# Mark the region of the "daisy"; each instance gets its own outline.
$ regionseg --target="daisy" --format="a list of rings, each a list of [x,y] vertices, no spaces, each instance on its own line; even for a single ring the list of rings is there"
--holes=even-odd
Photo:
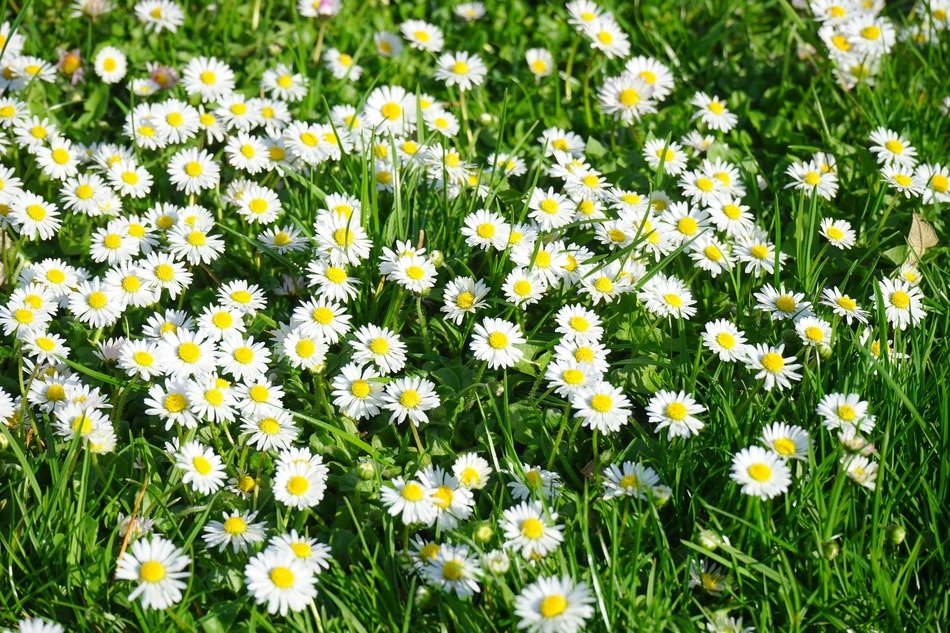
[[[926,314],[922,304],[923,295],[919,287],[910,285],[902,279],[885,279],[878,281],[878,288],[883,301],[887,321],[900,330],[905,330],[909,325],[913,326],[919,323]],[[869,300],[876,301],[876,297],[872,295]]]
[[[838,188],[836,171],[823,172],[814,162],[799,162],[791,165],[787,168],[785,173],[793,180],[784,187],[793,188],[812,195],[816,195],[827,200],[832,200],[836,195]]]
[[[746,366],[751,370],[756,371],[756,378],[764,380],[764,388],[769,392],[774,386],[781,390],[791,387],[791,382],[801,380],[801,374],[794,370],[801,368],[800,364],[795,363],[795,357],[783,357],[784,344],[777,347],[773,347],[763,344],[748,347],[748,356],[746,360]]]
[[[733,456],[731,478],[740,486],[743,493],[752,496],[756,496],[763,500],[773,498],[787,492],[791,479],[790,471],[787,465],[777,454],[757,446],[752,446],[743,449]]]
[[[551,230],[565,226],[573,220],[574,209],[569,205],[566,197],[550,188],[546,192],[540,188],[535,188],[532,192],[528,202],[529,216],[536,221],[542,230]]]
[[[912,264],[904,262],[897,271],[899,277],[912,286],[918,286],[922,280],[921,274],[918,268]]]
[[[541,298],[548,287],[543,277],[535,272],[526,270],[520,267],[512,270],[506,277],[502,289],[508,301],[524,310],[530,305],[537,302]]]
[[[354,82],[358,81],[363,71],[362,67],[355,63],[352,56],[335,48],[330,48],[323,53],[323,60],[327,65],[332,75],[337,79],[348,79]]]
[[[251,316],[255,315],[257,311],[266,308],[264,293],[259,286],[240,280],[227,282],[218,289],[217,296],[222,305],[228,308],[232,308],[246,315]]]
[[[882,127],[878,127],[870,134],[869,139],[872,144],[870,150],[876,157],[880,165],[897,164],[912,169],[917,163],[917,151],[905,137],[889,129]]]
[[[142,0],[134,6],[136,17],[144,24],[147,31],[152,31],[159,33],[164,30],[174,33],[185,22],[185,14],[180,6],[170,0]]]
[[[291,327],[300,329],[302,333],[325,341],[331,344],[338,342],[349,330],[351,317],[346,312],[344,307],[337,303],[318,299],[312,299],[297,306],[291,317]]]
[[[650,499],[654,487],[659,484],[659,477],[653,469],[640,463],[625,461],[621,466],[611,465],[603,471],[604,499],[608,500],[619,497],[626,496],[635,497],[642,500]]]
[[[382,395],[385,386],[378,380],[381,376],[369,366],[353,362],[341,367],[340,374],[333,379],[332,386],[333,403],[344,415],[357,420],[372,417],[379,413],[384,401]]]
[[[505,547],[518,551],[526,560],[542,558],[559,547],[564,538],[561,527],[556,524],[558,515],[552,512],[548,515],[539,501],[526,501],[505,510],[499,524],[505,535]]]
[[[919,183],[923,185],[922,200],[923,204],[933,204],[950,202],[950,168],[942,166],[938,163],[933,165],[929,164],[923,164],[918,166],[915,172],[915,176]]]
[[[418,20],[409,20],[400,24],[400,29],[404,38],[408,41],[411,48],[424,51],[433,52],[440,52],[444,45],[444,37],[442,31],[435,26],[426,22]]]
[[[454,476],[439,467],[428,466],[419,476],[420,480],[424,487],[432,490],[433,503],[437,510],[436,528],[440,530],[453,530],[458,526],[459,522],[464,521],[472,516],[474,505],[474,497],[467,487],[462,487]]]
[[[289,612],[303,611],[314,599],[317,593],[313,569],[290,552],[268,548],[250,559],[244,570],[244,576],[248,591],[258,605],[266,604],[269,613],[284,616]]]
[[[662,274],[657,274],[644,285],[642,290],[637,296],[639,300],[645,303],[645,308],[656,316],[682,318],[687,320],[696,314],[695,302],[689,290],[681,280],[672,276],[668,277]]]
[[[288,533],[276,535],[269,540],[269,549],[279,552],[290,552],[311,569],[314,574],[318,574],[329,567],[332,559],[329,547],[313,538],[298,534],[297,530],[293,529]]]
[[[777,290],[770,284],[765,284],[760,291],[756,291],[753,295],[756,300],[755,308],[769,313],[772,321],[776,321],[785,319],[794,320],[811,315],[812,309],[810,302],[804,300],[804,293],[788,292],[782,284]]]
[[[425,295],[434,287],[436,280],[436,267],[427,259],[414,255],[398,258],[395,268],[388,277],[408,291],[416,294]]]
[[[737,125],[739,118],[728,110],[726,102],[715,96],[711,97],[704,92],[699,91],[691,98],[690,104],[696,107],[697,111],[691,116],[692,120],[699,119],[711,129],[727,133]]]
[[[284,388],[279,384],[274,384],[270,379],[263,375],[259,375],[240,384],[236,385],[234,390],[238,405],[243,414],[248,416],[255,415],[271,415],[275,409],[283,409]]]
[[[300,229],[291,225],[271,227],[264,230],[257,236],[257,240],[267,248],[271,249],[280,254],[285,254],[303,251],[308,248],[309,239],[305,237]]]
[[[579,159],[583,157],[586,143],[583,138],[579,135],[571,131],[567,131],[557,128],[547,128],[537,140],[540,145],[544,148],[545,156],[553,156],[562,155],[572,159]]]
[[[414,95],[407,94],[405,90],[398,86],[383,86],[375,88],[367,98],[364,115],[369,127],[384,135],[397,135],[411,132],[415,128],[416,118],[416,99]]]
[[[526,61],[529,69],[536,79],[540,79],[547,76],[551,75],[554,68],[554,64],[552,55],[547,49],[537,48],[531,48],[526,51]]]
[[[399,55],[403,51],[403,46],[402,42],[396,34],[386,31],[382,31],[374,34],[374,44],[376,51],[381,57],[388,58]]]
[[[165,334],[159,342],[158,352],[161,365],[166,374],[173,377],[187,377],[193,375],[198,375],[213,372],[216,366],[216,357],[214,343],[203,335],[190,332],[182,329]]]
[[[261,81],[261,88],[275,99],[291,102],[301,101],[307,94],[308,79],[301,74],[294,72],[289,66],[281,63],[270,69],[264,71]]]
[[[141,340],[129,340],[122,346],[118,361],[119,367],[131,376],[137,376],[147,381],[156,376],[161,375],[161,369],[157,345],[151,341]]]
[[[468,245],[488,251],[492,248],[501,251],[507,247],[510,235],[511,227],[500,214],[484,209],[479,209],[465,218],[461,233],[466,239]]]
[[[428,422],[427,411],[440,406],[440,399],[432,382],[417,376],[396,379],[386,385],[382,398],[382,408],[391,411],[390,422],[400,423],[408,419],[417,425]]]
[[[643,146],[643,157],[652,170],[661,170],[671,175],[678,175],[686,168],[687,156],[680,144],[662,139],[652,139]]]
[[[826,238],[832,246],[844,250],[850,249],[855,244],[856,236],[851,224],[845,220],[827,218],[823,218],[820,224],[820,234]]]
[[[111,165],[108,175],[112,188],[122,197],[143,198],[150,192],[153,181],[151,174],[143,167],[139,166],[132,159],[123,159]]]
[[[166,430],[170,429],[176,423],[185,428],[196,428],[197,420],[191,412],[187,391],[188,384],[186,380],[169,379],[163,385],[153,384],[149,387],[148,396],[144,401],[147,415],[156,416],[165,421]]]
[[[423,483],[413,480],[406,481],[400,476],[391,481],[392,486],[384,486],[381,490],[381,500],[391,517],[400,516],[402,521],[405,525],[420,524],[431,525],[435,522],[438,511],[433,501],[432,490],[426,488]]]
[[[190,286],[193,278],[191,273],[187,270],[183,264],[174,259],[172,255],[166,253],[152,252],[143,260],[137,260],[139,273],[145,281],[152,284],[157,288],[167,291],[170,298],[174,299],[186,288]]]
[[[168,170],[172,184],[180,191],[190,195],[199,193],[203,190],[215,188],[219,183],[220,170],[219,166],[207,151],[190,148],[181,151],[172,156],[168,164]]]
[[[318,456],[315,461],[295,462],[279,465],[274,475],[273,488],[275,500],[289,507],[297,509],[311,508],[319,504],[324,497],[328,470]]]
[[[764,445],[773,451],[781,458],[787,460],[791,459],[808,460],[808,450],[810,446],[810,439],[807,432],[802,427],[776,422],[768,426],[764,427],[760,439]]]
[[[675,83],[672,73],[667,66],[652,57],[636,56],[627,60],[625,64],[625,72],[639,78],[652,88],[652,97],[658,101],[664,100],[671,92]]]
[[[16,306],[12,305],[7,305],[0,308],[0,323],[2,323],[4,334],[8,336],[16,332],[20,338],[27,332],[35,331],[44,332],[53,316],[45,311],[34,309],[27,305]]]
[[[583,23],[582,32],[590,41],[593,49],[602,51],[609,58],[624,58],[628,56],[630,51],[630,43],[627,35],[610,14],[604,14],[591,21]]]
[[[598,101],[600,110],[627,125],[631,125],[640,119],[643,114],[655,112],[655,102],[652,98],[652,89],[640,78],[628,75],[608,78],[598,91]]]
[[[353,360],[360,363],[373,363],[385,374],[390,374],[398,372],[405,366],[406,358],[406,347],[397,334],[388,328],[382,328],[372,324],[362,326],[355,331],[352,344],[354,352]]]
[[[210,447],[206,447],[195,441],[190,441],[183,445],[174,455],[176,467],[184,471],[182,483],[189,484],[194,491],[206,495],[216,492],[225,484],[225,474],[222,460]]]
[[[702,169],[697,169],[683,173],[678,182],[680,188],[684,196],[690,198],[691,202],[706,207],[712,207],[723,202],[726,198],[721,181]]]
[[[849,430],[859,430],[866,433],[872,430],[875,424],[874,416],[869,415],[868,408],[868,402],[861,400],[861,396],[857,394],[846,394],[832,393],[824,396],[817,405],[816,412],[823,420],[823,426],[830,430],[844,429]]]
[[[430,582],[444,591],[454,593],[460,597],[470,597],[479,591],[478,579],[481,575],[481,570],[476,559],[471,556],[466,545],[453,546],[448,544],[441,547],[437,555],[423,568],[422,573]]]
[[[182,83],[187,94],[191,96],[199,96],[202,102],[207,103],[219,102],[233,93],[235,85],[234,72],[225,64],[216,58],[199,56],[191,58],[183,70]]]
[[[831,307],[835,314],[844,318],[849,325],[855,320],[863,323],[867,323],[868,317],[868,312],[860,307],[854,299],[848,295],[843,293],[836,287],[829,289],[823,289],[822,294],[821,304]]]
[[[811,316],[805,316],[795,320],[795,330],[804,345],[811,347],[826,347],[830,345],[831,341],[831,325],[823,319]]]
[[[602,433],[612,433],[617,431],[628,422],[631,413],[630,408],[630,402],[620,389],[604,381],[599,381],[579,391],[572,396],[571,403],[576,412],[575,416],[581,419],[583,426],[591,428]]]
[[[704,425],[696,416],[706,411],[705,407],[697,403],[692,396],[687,395],[685,391],[675,392],[661,390],[652,397],[647,407],[647,412],[651,423],[656,425],[656,432],[659,433],[662,429],[667,428],[667,439],[672,440],[675,436],[688,437],[699,434]]]
[[[733,262],[729,250],[725,243],[713,236],[705,235],[693,242],[690,248],[689,255],[698,267],[709,272],[713,279],[722,273],[732,270]]]
[[[919,178],[912,167],[905,166],[895,163],[882,166],[881,173],[884,180],[890,188],[902,194],[907,198],[911,198],[920,197],[923,193],[925,185]]]
[[[754,227],[754,218],[749,212],[749,206],[743,205],[741,199],[724,197],[714,203],[706,210],[717,230],[726,232],[729,236],[734,238],[747,233]]]
[[[556,394],[570,401],[574,396],[603,378],[603,373],[588,363],[576,361],[573,357],[567,358],[558,357],[549,362],[545,370],[545,379]]]
[[[40,363],[54,363],[61,359],[69,357],[70,348],[65,345],[65,339],[53,333],[38,331],[35,330],[28,332],[24,341],[27,354]]]
[[[68,309],[79,321],[95,328],[110,326],[118,320],[125,306],[122,300],[115,291],[105,286],[100,279],[95,278],[90,281],[80,282],[73,293],[69,297]]]
[[[749,351],[749,347],[746,342],[745,334],[732,323],[724,319],[720,319],[706,323],[705,330],[702,335],[704,346],[716,353],[722,362],[731,362],[744,361]]]
[[[694,559],[690,565],[690,576],[689,587],[701,587],[705,592],[714,596],[719,596],[725,591],[729,584],[729,577],[725,569],[721,566],[704,559],[702,559],[697,563]]]
[[[486,460],[473,453],[465,453],[458,456],[455,461],[452,468],[452,472],[460,485],[470,490],[479,490],[484,488],[488,484],[488,480],[492,473],[492,469]]]
[[[851,455],[842,457],[842,463],[845,467],[847,476],[854,482],[871,490],[875,490],[876,486],[876,479],[878,471],[878,464],[867,457],[863,455]]]
[[[170,541],[158,535],[133,541],[127,550],[118,561],[115,575],[117,579],[138,582],[138,586],[129,594],[128,600],[139,598],[144,609],[164,609],[179,602],[182,598],[182,591],[186,586],[191,573],[188,569],[192,560]]]
[[[784,253],[776,253],[775,245],[770,241],[766,233],[756,227],[753,231],[739,235],[734,246],[734,253],[738,259],[746,264],[744,271],[757,275],[762,273],[773,274],[775,269],[777,260],[779,271],[781,271],[783,263],[786,257]]]
[[[37,164],[48,177],[58,180],[64,180],[78,173],[79,156],[77,151],[73,149],[71,141],[64,139],[55,139],[48,147],[40,146],[35,149],[35,155]]]
[[[218,547],[218,551],[222,551],[230,544],[234,552],[243,552],[247,550],[248,546],[263,542],[265,537],[265,525],[261,523],[254,523],[257,513],[247,511],[243,512],[235,510],[222,515],[223,521],[212,520],[207,523],[203,529],[203,539],[209,548]]]
[[[475,325],[471,346],[475,358],[486,361],[490,369],[513,367],[523,358],[524,352],[516,346],[527,343],[518,325],[500,319],[486,318],[480,323]]]
[[[261,139],[246,132],[240,131],[228,139],[225,149],[228,163],[236,169],[245,171],[250,174],[256,174],[264,170],[269,164],[266,145]]]
[[[574,341],[580,344],[588,344],[600,341],[604,333],[600,317],[593,311],[578,304],[561,307],[555,317],[556,326],[555,331],[562,336],[564,340]]]
[[[233,392],[225,386],[226,382],[212,375],[206,375],[188,381],[186,392],[190,411],[198,418],[212,423],[233,421],[235,415]]]
[[[459,91],[464,92],[483,83],[487,72],[487,66],[477,54],[472,54],[463,51],[454,53],[443,53],[436,62],[435,78],[442,81],[448,86],[458,86]]]
[[[456,136],[460,128],[458,119],[454,115],[447,111],[440,108],[433,107],[423,113],[423,119],[428,129],[450,138]]]
[[[169,252],[178,258],[183,259],[194,265],[212,263],[224,252],[224,239],[195,227],[190,227],[184,224],[179,224],[172,228],[168,233]]]
[[[584,629],[586,623],[594,614],[594,597],[585,583],[576,583],[567,576],[560,578],[549,576],[543,576],[525,587],[515,599],[515,614],[521,619],[517,628],[526,630],[530,633],[575,633]]]
[[[38,239],[45,240],[51,239],[61,227],[60,213],[55,204],[48,202],[38,195],[24,191],[8,202],[10,209],[8,217],[20,235],[30,240]]]
[[[357,297],[359,292],[357,287],[360,282],[357,278],[348,275],[345,267],[335,266],[318,258],[308,264],[308,281],[315,286],[317,295],[326,300],[344,303]]]

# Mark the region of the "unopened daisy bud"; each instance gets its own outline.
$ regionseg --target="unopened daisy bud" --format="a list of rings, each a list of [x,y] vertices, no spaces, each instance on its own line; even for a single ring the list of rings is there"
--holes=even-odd
[[[656,505],[662,507],[668,503],[672,495],[672,489],[668,486],[662,484],[653,487],[653,494]]]
[[[433,594],[429,587],[425,585],[421,585],[417,587],[414,604],[424,609],[432,600]]]
[[[491,114],[487,112],[483,112],[479,117],[480,122],[484,125],[488,125],[494,122],[494,118]]]
[[[506,553],[502,550],[493,550],[484,555],[484,564],[487,569],[498,576],[506,574],[510,568],[510,559]]]
[[[723,542],[722,538],[714,531],[706,529],[701,529],[698,538],[700,545],[711,551],[717,549]]]
[[[756,183],[759,190],[763,191],[768,188],[768,183],[764,177],[760,174],[756,174]]]
[[[487,543],[494,537],[494,530],[492,524],[486,520],[477,526],[474,532],[474,539],[482,543]]]
[[[838,556],[840,552],[840,548],[836,541],[827,541],[822,546],[822,553],[823,557],[827,560],[834,560]]]
[[[832,353],[831,347],[828,345],[819,345],[817,349],[820,357],[826,359],[831,357]]]
[[[361,460],[356,467],[357,473],[360,479],[365,481],[374,479],[376,475],[376,466],[371,460]]]
[[[0,450],[4,450],[8,447],[9,443],[6,435],[0,435]]]
[[[441,251],[437,250],[432,250],[429,254],[429,260],[432,265],[436,267],[440,267],[445,261],[444,255]]]
[[[902,526],[892,522],[887,528],[887,536],[890,543],[894,545],[899,545],[906,539],[906,529]]]

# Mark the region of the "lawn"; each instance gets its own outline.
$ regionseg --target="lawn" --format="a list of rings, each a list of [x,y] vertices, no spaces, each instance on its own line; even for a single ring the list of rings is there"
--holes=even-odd
[[[950,532],[950,372],[946,214],[950,204],[950,1],[718,0],[407,2],[365,1],[2,0],[0,38],[0,631],[579,631],[942,631],[950,620],[947,537]]]

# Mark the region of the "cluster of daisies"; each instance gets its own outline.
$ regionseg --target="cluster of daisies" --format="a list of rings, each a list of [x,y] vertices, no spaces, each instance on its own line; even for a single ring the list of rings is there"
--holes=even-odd
[[[252,87],[221,59],[198,55],[177,68],[154,61],[135,69],[120,46],[102,45],[85,76],[79,51],[64,52],[56,64],[23,54],[25,40],[4,23],[0,110],[0,148],[13,143],[24,166],[0,166],[0,230],[18,246],[53,239],[78,218],[89,228],[86,266],[55,256],[19,262],[15,287],[0,309],[0,327],[20,351],[25,400],[0,390],[0,417],[11,430],[29,427],[29,416],[47,415],[57,436],[97,455],[115,451],[127,424],[102,388],[89,384],[68,337],[70,324],[83,327],[125,407],[132,398],[166,435],[166,482],[219,512],[201,529],[206,556],[230,548],[243,564],[246,592],[272,613],[298,612],[312,605],[320,572],[330,566],[329,548],[305,533],[277,529],[255,510],[258,496],[266,492],[284,513],[316,508],[328,493],[328,466],[309,448],[285,380],[300,373],[313,378],[333,412],[357,422],[379,418],[411,433],[423,453],[419,431],[448,397],[399,326],[360,321],[355,306],[390,283],[417,302],[423,339],[428,337],[423,311],[434,303],[445,326],[462,326],[462,343],[482,372],[503,373],[537,361],[526,356],[527,344],[555,339],[538,378],[593,437],[622,434],[640,406],[654,431],[674,443],[702,434],[707,408],[689,391],[662,389],[639,402],[620,387],[610,334],[618,325],[616,305],[629,296],[655,324],[681,327],[699,314],[690,284],[755,287],[753,314],[795,331],[793,352],[763,327],[754,341],[726,314],[702,324],[703,363],[739,364],[767,390],[791,390],[805,367],[850,334],[876,357],[902,358],[870,321],[877,304],[895,331],[917,326],[924,317],[921,275],[911,262],[880,281],[865,305],[836,286],[810,297],[779,281],[788,260],[750,207],[746,186],[766,187],[765,180],[724,159],[727,135],[740,124],[725,98],[699,91],[690,97],[693,125],[675,138],[646,138],[641,156],[646,169],[670,177],[671,189],[640,192],[611,183],[586,154],[586,140],[571,130],[547,128],[529,148],[468,157],[451,142],[469,123],[464,95],[488,80],[488,65],[476,53],[446,51],[443,30],[419,19],[373,36],[375,54],[389,59],[409,48],[433,56],[434,79],[459,106],[461,118],[430,94],[396,85],[376,85],[360,105],[330,104],[325,121],[297,117],[311,93],[307,76],[282,62],[271,66]],[[566,527],[558,521],[562,484],[557,472],[515,462],[504,470],[512,503],[489,520],[477,516],[475,495],[500,468],[467,451],[447,470],[434,464],[381,486],[379,503],[415,533],[406,559],[427,585],[467,598],[520,562],[533,569],[560,547]],[[338,189],[319,198],[312,223],[301,227],[288,210],[293,173],[311,175],[354,154],[366,158],[376,190],[393,193],[414,179],[451,198],[469,194],[476,202],[462,220],[458,249],[449,256],[420,241],[375,242],[362,200]],[[569,21],[592,49],[623,65],[623,73],[605,79],[598,91],[599,109],[626,127],[656,112],[676,88],[672,69],[653,57],[631,56],[630,38],[610,13],[588,0],[575,0],[565,6]],[[115,576],[134,585],[129,597],[149,610],[180,603],[196,562],[143,516],[119,517],[123,544]],[[65,135],[50,114],[30,111],[30,93],[60,75],[74,83],[93,79],[135,95],[114,140],[87,144]],[[746,495],[768,499],[787,492],[796,464],[803,470],[813,446],[805,428],[777,422],[763,428],[760,442],[733,455],[732,479]],[[531,631],[576,631],[594,614],[589,586],[572,578],[540,575],[515,597],[515,615]],[[812,2],[832,43],[847,43],[848,63],[872,65],[894,42],[894,28],[878,15],[880,5]],[[868,404],[854,394],[829,394],[816,411],[847,451],[842,466],[854,482],[873,489],[876,477]],[[870,138],[889,187],[927,203],[948,202],[947,167],[916,163],[916,151],[903,136],[880,128]],[[235,225],[265,251],[294,264],[276,288],[214,276]],[[651,466],[638,460],[598,467],[604,500],[664,504],[673,493]],[[835,157],[820,153],[788,168],[789,187],[830,201],[838,190]],[[186,20],[182,7],[170,0],[141,0],[134,14],[150,33],[175,32]],[[335,78],[356,83],[364,71],[353,54],[329,47],[321,57]],[[817,231],[830,248],[849,249],[858,239],[847,221],[824,216]],[[552,51],[534,47],[526,52],[526,69],[538,81],[559,71]],[[340,11],[336,0],[299,1],[299,16],[323,20]],[[523,194],[520,216],[487,197],[500,183]],[[75,14],[99,19],[114,9],[110,0],[76,0]],[[475,1],[454,7],[465,22],[485,16],[485,6]],[[714,590],[722,580],[710,566],[695,573],[704,589]],[[207,300],[185,302],[205,277],[217,286]],[[551,321],[527,328],[539,306],[553,307]],[[27,620],[19,630],[62,630],[39,620]],[[269,294],[289,296],[284,315],[273,308]],[[528,185],[528,161],[536,159],[542,172]],[[715,622],[741,630],[741,622],[722,613]],[[688,280],[671,273],[681,263],[691,272]],[[469,272],[490,269],[498,273],[487,280]],[[171,190],[175,201],[155,199]]]
[[[886,6],[884,0],[794,0],[797,7],[809,11],[814,20],[819,24],[818,35],[827,50],[830,59],[834,66],[833,72],[841,85],[850,90],[860,83],[872,85],[887,55],[891,52],[898,38],[921,45],[935,42],[940,32],[948,29],[948,15],[950,4],[947,0],[923,0],[915,4],[907,26],[899,31],[891,19],[880,14]]]

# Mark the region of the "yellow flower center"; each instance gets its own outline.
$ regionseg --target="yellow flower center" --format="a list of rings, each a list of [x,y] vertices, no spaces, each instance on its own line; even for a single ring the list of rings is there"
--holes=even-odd
[[[613,400],[611,396],[606,394],[596,394],[591,398],[590,405],[592,409],[598,413],[606,413],[612,410],[613,406]]]
[[[174,277],[174,271],[173,267],[169,264],[162,263],[155,267],[155,275],[160,281],[167,282],[171,281]]]
[[[539,206],[541,211],[548,214],[555,214],[558,210],[559,206],[556,200],[547,198],[540,202]]]
[[[200,455],[193,458],[192,465],[196,472],[202,475],[207,475],[213,471],[213,467],[209,460],[203,456]]]
[[[772,445],[776,453],[785,456],[793,455],[796,451],[796,445],[790,438],[782,437],[774,440]]]
[[[521,297],[525,297],[530,295],[532,290],[532,286],[530,282],[526,280],[522,279],[515,282],[512,288],[515,294]]]
[[[255,385],[247,392],[252,401],[259,403],[262,403],[267,401],[269,397],[269,392],[268,388],[262,385]]]
[[[191,364],[197,362],[201,356],[201,349],[197,344],[190,342],[184,342],[179,345],[177,352],[178,358],[184,362]]]
[[[423,500],[424,496],[424,491],[420,485],[413,482],[408,482],[403,487],[401,491],[401,495],[404,500],[415,503]]]
[[[910,296],[905,292],[900,290],[893,292],[890,296],[890,301],[893,306],[899,309],[903,310],[908,308],[910,304]]]
[[[710,178],[702,177],[696,180],[695,183],[696,187],[702,191],[707,193],[713,191],[714,187],[713,181]]]
[[[541,602],[539,609],[540,614],[545,618],[554,618],[560,615],[566,610],[568,605],[567,601],[563,596],[555,594],[555,595],[546,596]]]
[[[60,165],[63,165],[69,162],[70,156],[68,152],[64,149],[60,148],[55,148],[51,153],[51,157],[54,162]]]
[[[687,407],[682,402],[673,402],[666,406],[665,412],[667,417],[678,422],[684,420],[688,414]]]
[[[756,463],[749,466],[747,470],[748,475],[754,480],[761,483],[769,480],[772,476],[772,469],[767,464],[761,463]]]
[[[362,399],[367,397],[371,392],[371,387],[368,381],[361,379],[357,379],[352,382],[350,386],[350,392],[354,397]]]
[[[139,568],[139,580],[142,582],[153,583],[157,583],[164,579],[166,574],[165,566],[161,562],[155,561],[146,561],[141,564]]]
[[[669,293],[664,295],[664,301],[670,306],[674,308],[678,308],[682,306],[683,302],[681,297],[678,294]]]
[[[463,75],[467,74],[469,72],[469,68],[468,64],[463,61],[457,61],[452,65],[451,70],[454,74]]]
[[[903,187],[909,187],[912,183],[912,178],[905,174],[898,173],[894,174],[893,178],[896,183]]]
[[[148,367],[152,366],[154,363],[154,359],[153,355],[146,351],[138,351],[133,354],[133,359],[136,364],[141,366]]]
[[[200,162],[195,161],[191,161],[186,164],[184,169],[188,176],[193,177],[200,176],[203,172],[203,168]]]
[[[288,567],[278,566],[271,569],[269,576],[272,583],[279,589],[289,589],[295,584],[295,577],[293,572]]]
[[[934,174],[931,179],[930,184],[931,188],[940,193],[946,193],[950,187],[950,179],[949,179],[941,174]]]
[[[819,172],[815,171],[809,171],[803,175],[803,181],[808,185],[813,187],[819,184],[821,180],[821,176]]]
[[[853,407],[847,404],[843,404],[838,407],[836,412],[838,417],[847,422],[850,422],[857,418],[857,413]]]
[[[640,100],[640,94],[634,89],[630,88],[626,88],[621,90],[618,96],[619,103],[625,108],[631,108],[637,105]]]
[[[442,568],[442,575],[445,580],[452,581],[456,581],[463,577],[463,568],[457,561],[447,561]]]
[[[768,352],[762,357],[761,362],[762,367],[771,373],[778,373],[783,369],[785,362],[782,356],[773,352]]]
[[[797,303],[793,297],[789,295],[781,295],[776,299],[775,304],[777,308],[783,312],[790,313],[796,311]]]
[[[697,221],[693,218],[689,216],[682,218],[678,221],[677,226],[678,231],[682,234],[688,236],[695,234],[699,227]]]
[[[712,261],[717,262],[721,261],[723,257],[721,250],[717,246],[713,245],[709,245],[703,251],[705,255],[708,259]]]
[[[419,405],[421,401],[421,397],[417,391],[413,389],[405,389],[399,397],[399,402],[404,408],[413,409]]]
[[[126,292],[131,293],[137,292],[141,287],[141,281],[137,276],[131,275],[122,279],[121,285],[122,289]]]
[[[233,351],[233,358],[239,363],[245,365],[251,363],[254,359],[254,352],[249,347],[239,347]]]
[[[841,240],[844,236],[844,232],[835,226],[831,226],[827,229],[826,233],[829,238],[836,241]]]
[[[562,372],[562,379],[566,384],[574,386],[581,384],[584,380],[585,376],[581,370],[570,368],[572,369],[567,369]]]
[[[716,335],[716,340],[718,344],[722,347],[727,350],[731,349],[735,346],[736,342],[734,336],[727,332],[722,332]]]
[[[534,540],[541,538],[544,531],[544,524],[539,519],[531,517],[531,518],[526,519],[522,522],[521,529],[522,535],[527,538]]]
[[[175,393],[166,395],[163,404],[164,408],[171,413],[178,413],[184,410],[188,404],[186,397],[180,394],[173,394]]]
[[[388,102],[381,107],[381,113],[386,119],[393,120],[398,119],[402,113],[402,109],[399,104],[392,102]]]
[[[199,247],[205,245],[206,241],[206,236],[203,232],[197,231],[191,231],[187,236],[186,240],[188,244],[194,247]]]
[[[247,524],[243,518],[239,516],[231,516],[223,523],[223,530],[230,535],[239,535],[244,533],[247,528]]]
[[[820,342],[824,340],[824,333],[820,327],[814,326],[810,326],[805,329],[805,334],[808,339],[813,342]]]
[[[261,420],[258,425],[259,430],[266,435],[275,435],[279,433],[281,429],[279,422],[274,417],[268,417]]]
[[[880,38],[882,34],[881,28],[876,25],[871,25],[861,29],[860,33],[862,37],[868,40],[876,40]]]
[[[300,496],[306,493],[310,487],[310,482],[306,477],[299,475],[294,475],[287,480],[286,489],[288,493],[294,496]]]
[[[508,337],[504,333],[495,331],[491,333],[488,338],[488,342],[491,348],[498,350],[506,348],[508,345]]]
[[[445,509],[451,505],[453,498],[453,493],[452,489],[443,485],[437,488],[432,494],[434,504],[440,508]]]
[[[40,205],[36,204],[32,204],[27,206],[26,211],[27,216],[31,219],[37,222],[43,221],[46,217],[47,213],[44,207]]]
[[[107,296],[102,291],[92,291],[87,298],[87,305],[94,310],[98,310],[104,308],[108,302]]]

